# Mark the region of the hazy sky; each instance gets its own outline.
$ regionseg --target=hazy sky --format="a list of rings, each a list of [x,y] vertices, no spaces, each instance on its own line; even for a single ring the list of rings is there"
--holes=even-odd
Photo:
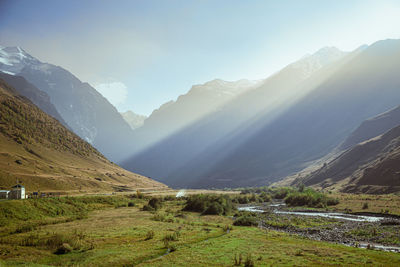
[[[19,45],[38,59],[64,67],[81,79],[97,87],[120,111],[131,110],[138,113],[147,114],[164,103],[188,91],[192,85],[218,78],[229,80],[264,78],[307,53],[311,53],[325,46],[335,46],[343,50],[352,50],[363,44],[369,44],[380,39],[400,38],[400,1],[337,0],[327,1],[316,0],[268,1],[219,0],[177,1],[170,0],[116,1],[83,0],[69,1],[45,0],[38,1],[24,0],[0,1],[0,45],[7,46]]]

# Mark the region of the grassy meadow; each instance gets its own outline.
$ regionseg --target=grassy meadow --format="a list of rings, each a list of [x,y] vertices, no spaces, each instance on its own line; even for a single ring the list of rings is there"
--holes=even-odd
[[[339,199],[339,204],[334,208],[341,210],[348,210],[352,212],[363,212],[380,213],[387,214],[396,215],[400,216],[400,195],[391,194],[383,195],[373,195],[359,194],[361,195],[351,194],[337,193],[332,195]]]
[[[187,199],[176,199],[170,196],[158,201],[149,201],[150,197],[131,195],[123,196],[102,196],[70,197],[55,199],[34,199],[0,202],[0,252],[1,266],[170,266],[303,266],[323,265],[332,266],[336,265],[363,266],[400,266],[400,254],[387,252],[361,249],[324,242],[313,241],[297,236],[251,226],[235,226],[233,218],[235,211],[230,209],[216,210],[222,215],[207,215],[203,212],[188,211]],[[198,208],[196,196],[192,198],[192,207]],[[206,204],[199,209],[210,210],[212,206]],[[217,200],[225,207],[223,198]],[[216,197],[204,197],[214,201]]]

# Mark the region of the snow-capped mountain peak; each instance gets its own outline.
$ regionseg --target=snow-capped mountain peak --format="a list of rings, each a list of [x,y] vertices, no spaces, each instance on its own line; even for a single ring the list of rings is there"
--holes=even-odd
[[[0,46],[0,71],[10,74],[14,75],[19,73],[27,65],[41,64],[37,59],[36,59],[30,55],[19,46],[15,47],[4,47]]]
[[[323,47],[313,54],[309,55],[309,53],[296,62],[290,65],[290,67],[302,69],[304,77],[309,77],[313,73],[321,68],[338,60],[339,60],[349,53],[342,51],[335,47]]]

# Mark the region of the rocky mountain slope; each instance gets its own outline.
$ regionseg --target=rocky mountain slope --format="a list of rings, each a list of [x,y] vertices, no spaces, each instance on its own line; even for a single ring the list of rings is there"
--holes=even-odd
[[[365,141],[382,134],[395,127],[400,125],[400,106],[397,107],[365,121],[339,146],[338,150],[345,150],[354,146],[361,142]]]
[[[129,172],[110,162],[88,143],[80,138],[65,127],[58,121],[41,110],[25,97],[20,95],[18,91],[0,79],[0,183],[3,188],[7,188],[15,184],[16,178],[25,185],[28,191],[46,190],[76,192],[76,193],[127,190],[132,190],[140,188],[164,188],[165,186],[146,177]]]
[[[366,120],[350,134],[340,146],[335,149],[337,156],[334,156],[329,159],[321,160],[324,164],[312,171],[305,171],[293,177],[289,177],[280,183],[287,185],[297,185],[301,183],[305,183],[309,185],[343,191],[376,193],[383,192],[392,192],[399,191],[400,189],[396,183],[400,178],[396,166],[400,164],[398,157],[398,145],[400,121],[400,106]]]
[[[271,123],[265,124],[262,117],[255,125],[263,125],[258,131],[223,158],[207,158],[213,162],[210,168],[197,177],[197,186],[223,186],[227,184],[241,185],[250,184],[263,184],[280,179],[303,169],[313,161],[325,155],[338,145],[364,120],[398,105],[400,98],[400,92],[399,88],[400,80],[397,71],[400,67],[400,40],[384,40],[376,43],[358,53],[333,72],[323,81],[292,105]],[[241,134],[227,145],[238,143],[243,139]]]
[[[131,139],[132,130],[115,108],[99,93],[91,86],[87,83],[82,82],[72,74],[61,67],[46,63],[41,62],[27,53],[21,47],[0,47],[0,70],[8,74],[21,76],[38,88],[48,94],[51,102],[55,107],[67,125],[79,136],[90,143],[111,160],[117,161],[123,158],[125,153],[128,153],[127,145]]]
[[[400,125],[383,134],[361,143],[347,150],[337,158],[311,174],[304,178],[295,180],[292,184],[304,183],[307,185],[312,185],[317,186],[331,190],[337,190],[345,192],[360,193],[390,193],[400,191]]]

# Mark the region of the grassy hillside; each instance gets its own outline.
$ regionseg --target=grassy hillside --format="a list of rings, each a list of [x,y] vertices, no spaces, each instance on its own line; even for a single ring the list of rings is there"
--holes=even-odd
[[[21,76],[10,75],[2,72],[0,72],[0,79],[4,80],[7,84],[15,89],[19,95],[21,95],[27,98],[34,104],[47,114],[58,120],[62,124],[68,128],[68,126],[63,119],[53,104],[51,103],[50,98],[46,93],[42,91],[37,88],[32,84],[27,81]]]
[[[17,178],[26,186],[28,191],[45,190],[58,191],[109,191],[123,189],[163,187],[163,185],[145,177],[129,172],[110,162],[88,143],[84,141],[67,129],[56,120],[42,111],[25,98],[17,94],[16,90],[0,79],[0,187],[7,188],[14,184]]]

